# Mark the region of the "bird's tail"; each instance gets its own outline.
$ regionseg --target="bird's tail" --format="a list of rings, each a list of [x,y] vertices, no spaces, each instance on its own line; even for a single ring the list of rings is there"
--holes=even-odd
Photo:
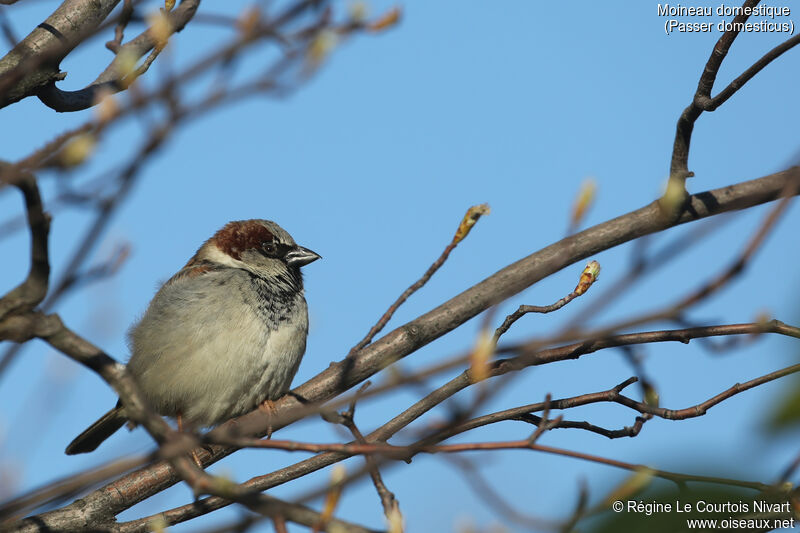
[[[74,439],[67,447],[65,451],[66,455],[72,455],[91,452],[126,423],[127,419],[124,414],[124,409],[119,402],[116,406],[105,414]]]

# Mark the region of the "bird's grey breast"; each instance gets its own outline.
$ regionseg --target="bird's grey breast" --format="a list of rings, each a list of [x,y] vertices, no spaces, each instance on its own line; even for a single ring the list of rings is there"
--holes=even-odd
[[[150,403],[160,414],[173,415],[179,412],[202,425],[211,425],[246,412],[265,399],[275,399],[287,391],[305,350],[308,323],[306,303],[301,291],[293,291],[284,283],[262,278],[242,269],[220,268],[195,276],[185,276],[165,285],[152,301],[142,320],[131,332],[132,356],[128,366]]]
[[[289,274],[265,278],[248,272],[248,286],[243,286],[241,292],[243,300],[264,323],[269,330],[276,330],[283,325],[291,326],[293,322],[304,321],[307,311],[301,283]]]

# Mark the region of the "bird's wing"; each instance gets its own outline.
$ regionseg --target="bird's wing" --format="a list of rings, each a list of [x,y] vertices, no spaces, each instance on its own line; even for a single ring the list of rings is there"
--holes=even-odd
[[[179,281],[195,278],[202,276],[209,273],[218,271],[227,267],[208,260],[199,259],[195,256],[179,271],[168,280],[163,286],[167,286]]]

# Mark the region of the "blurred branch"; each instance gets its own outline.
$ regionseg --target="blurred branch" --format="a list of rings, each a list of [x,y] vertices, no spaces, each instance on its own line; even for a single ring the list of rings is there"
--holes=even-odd
[[[24,313],[34,308],[44,299],[48,289],[50,269],[48,254],[48,238],[50,219],[44,210],[36,179],[33,175],[26,173],[16,183],[17,188],[22,192],[25,202],[28,223],[31,233],[31,259],[29,272],[26,280],[0,299],[0,323],[10,315]]]
[[[303,525],[311,528],[320,522],[321,514],[303,505],[286,502],[265,494],[257,496],[260,503],[250,508],[265,517],[277,518]],[[116,533],[144,533],[152,530],[153,520],[157,519],[162,515],[156,515],[138,520],[116,524],[112,530]],[[331,517],[323,531],[333,533],[380,533],[377,531]],[[192,505],[200,512],[199,516],[215,510],[210,508],[203,509],[202,499],[198,505]],[[229,526],[225,526],[217,531],[233,531],[241,521]],[[258,520],[247,519],[247,524],[255,524]]]
[[[718,290],[742,273],[754,255],[760,248],[768,235],[781,216],[787,209],[794,195],[800,192],[800,183],[788,183],[779,203],[771,210],[738,257],[732,262],[728,268],[695,292],[687,296],[673,306],[669,312],[674,314],[699,302]]]
[[[559,524],[557,522],[530,515],[518,510],[503,498],[502,494],[481,474],[479,467],[471,461],[454,454],[449,462],[464,478],[475,494],[476,500],[496,510],[500,516],[504,516],[510,521],[532,530],[555,530]]]
[[[91,83],[85,88],[75,91],[64,91],[57,88],[54,81],[48,82],[37,94],[42,103],[59,112],[71,112],[86,109],[98,103],[98,94],[103,93],[115,93],[125,89],[138,77],[145,73],[155,56],[140,67],[132,71],[129,67],[131,62],[139,59],[152,50],[158,50],[166,44],[159,44],[159,37],[155,35],[153,28],[149,28],[134,39],[118,47],[115,57],[105,70]],[[181,31],[192,18],[199,7],[200,0],[182,0],[179,6],[170,12],[162,12],[167,21],[170,35]],[[131,15],[124,9],[117,27],[116,36],[122,38],[122,29]],[[126,6],[131,5],[126,0]]]
[[[132,187],[141,167],[150,155],[159,149],[167,137],[168,130],[164,129],[151,133],[150,137],[141,147],[128,164],[120,173],[119,180],[120,184],[116,192],[100,205],[92,223],[79,242],[74,248],[65,268],[42,307],[43,312],[48,312],[69,289],[76,286],[78,279],[78,271],[99,241],[100,237],[105,230],[113,214],[126,198]],[[0,359],[0,377],[4,373],[18,355],[20,347],[10,347]]]
[[[10,46],[13,47],[17,44],[18,40],[17,36],[6,13],[6,9],[0,8],[0,31],[2,31],[4,37]]]
[[[95,486],[132,469],[140,467],[147,462],[148,458],[138,457],[118,460],[103,466],[95,467],[83,473],[69,475],[32,491],[0,504],[0,528],[4,522],[19,518],[20,514],[27,512],[43,505],[57,503],[76,496],[88,487]]]
[[[117,246],[112,253],[110,258],[103,262],[93,266],[82,272],[75,273],[71,277],[63,279],[63,291],[75,289],[98,281],[106,279],[116,274],[119,269],[128,257],[130,253],[130,244],[124,243]]]
[[[59,135],[51,141],[47,142],[44,146],[16,163],[0,167],[0,188],[6,185],[15,185],[17,181],[24,178],[26,172],[31,172],[44,166],[43,163],[47,158],[51,157],[77,136],[88,133],[96,127],[91,121]]]
[[[133,7],[132,0],[123,0],[123,7],[119,19],[115,28],[115,36],[113,40],[106,43],[106,48],[117,54],[119,53],[124,35],[124,31],[131,19],[133,14]]]

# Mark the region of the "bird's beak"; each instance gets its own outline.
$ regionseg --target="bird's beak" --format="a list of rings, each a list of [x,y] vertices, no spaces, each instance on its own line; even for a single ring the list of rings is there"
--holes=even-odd
[[[286,254],[285,259],[286,263],[291,266],[301,267],[321,258],[321,256],[314,252],[302,246],[295,246]]]

